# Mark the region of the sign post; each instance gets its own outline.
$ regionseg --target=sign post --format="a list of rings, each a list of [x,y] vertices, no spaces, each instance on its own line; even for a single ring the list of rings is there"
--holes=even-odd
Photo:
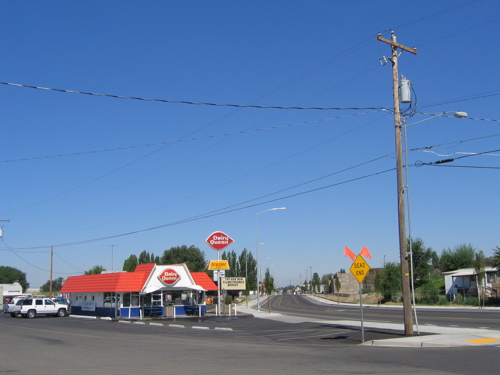
[[[370,266],[366,262],[362,256],[358,254],[351,266],[350,269],[351,272],[358,281],[359,283],[360,306],[361,320],[361,330],[362,336],[361,341],[364,342],[364,326],[363,315],[362,292],[362,284],[370,269]]]
[[[234,240],[223,232],[217,231],[211,234],[206,240],[207,244],[213,249],[217,251],[217,260],[216,265],[212,265],[213,260],[209,263],[211,268],[213,266],[217,273],[218,295],[217,311],[217,315],[220,315],[220,309],[221,305],[220,300],[221,278],[220,271],[222,269],[229,269],[228,261],[224,261],[227,263],[222,264],[220,258],[220,251],[231,244]]]

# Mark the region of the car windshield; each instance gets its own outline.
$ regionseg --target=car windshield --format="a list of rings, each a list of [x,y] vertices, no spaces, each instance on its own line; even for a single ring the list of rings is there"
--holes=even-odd
[[[23,305],[22,304],[24,300],[20,300],[16,303],[16,307],[17,306]]]

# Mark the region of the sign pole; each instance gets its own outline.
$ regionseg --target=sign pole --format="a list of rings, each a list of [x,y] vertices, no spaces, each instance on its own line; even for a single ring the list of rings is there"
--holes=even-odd
[[[361,320],[361,333],[362,339],[361,337],[362,344],[364,341],[364,330],[362,296],[362,284],[370,269],[370,266],[366,262],[362,256],[358,254],[350,268],[350,270],[353,275],[359,283],[360,308]]]
[[[364,343],[364,323],[363,312],[362,293],[362,283],[359,283],[359,287],[360,305],[361,323],[361,342]]]
[[[218,263],[220,260],[220,251],[231,244],[234,240],[223,232],[218,231],[212,233],[205,241],[212,249],[216,250],[218,255],[217,257]],[[217,268],[218,297],[218,310],[217,315],[220,316],[220,305],[221,307],[220,301],[221,293],[220,295],[221,285],[220,268]]]
[[[220,299],[221,295],[220,292],[221,288],[220,269],[218,269],[217,272],[217,276],[218,294],[218,305],[217,316],[221,316],[221,309],[220,311],[221,306]],[[220,250],[217,250],[218,257],[217,255],[217,258],[219,262],[220,260]]]

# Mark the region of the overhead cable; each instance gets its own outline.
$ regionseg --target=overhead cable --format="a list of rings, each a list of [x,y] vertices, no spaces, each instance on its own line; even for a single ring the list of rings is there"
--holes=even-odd
[[[79,94],[92,96],[122,99],[126,99],[174,104],[200,105],[207,106],[230,107],[243,108],[266,109],[295,110],[385,110],[389,109],[384,107],[319,107],[271,106],[250,105],[246,105],[222,103],[200,102],[173,100],[151,98],[147,98],[127,96],[108,94],[94,93],[81,91],[52,88],[29,85],[23,84],[3,82],[0,81],[0,84],[9,86],[13,86],[41,90],[55,91],[64,93]]]

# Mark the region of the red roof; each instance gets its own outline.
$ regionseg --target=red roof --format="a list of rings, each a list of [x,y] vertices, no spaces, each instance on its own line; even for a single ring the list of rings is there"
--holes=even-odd
[[[206,290],[218,290],[218,286],[211,280],[207,273],[203,272],[191,272],[191,275],[196,285],[200,286]]]
[[[142,264],[137,266],[134,272],[123,272],[92,275],[74,276],[68,277],[61,290],[61,293],[92,292],[140,292],[145,284],[155,265],[153,262],[149,264]]]

